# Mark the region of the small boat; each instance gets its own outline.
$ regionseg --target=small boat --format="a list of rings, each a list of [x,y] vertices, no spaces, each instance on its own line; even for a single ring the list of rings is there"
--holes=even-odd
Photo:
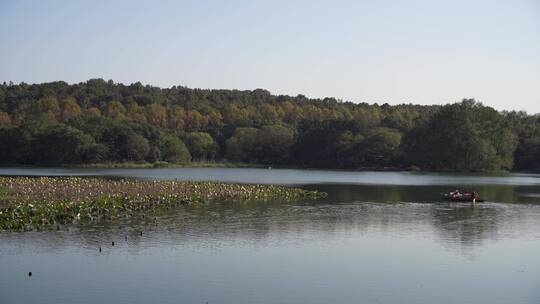
[[[470,192],[461,192],[458,190],[447,193],[445,193],[441,194],[443,199],[450,201],[457,202],[484,202],[484,200],[479,197],[478,193],[474,191]]]

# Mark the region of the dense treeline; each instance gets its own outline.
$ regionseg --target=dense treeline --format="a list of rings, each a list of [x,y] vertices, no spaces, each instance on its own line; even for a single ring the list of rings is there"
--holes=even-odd
[[[191,161],[228,161],[287,166],[339,168],[392,168],[396,169],[419,168],[425,170],[450,171],[540,170],[540,117],[520,112],[498,112],[473,100],[441,106],[358,104],[340,101],[333,98],[311,99],[301,96],[277,96],[260,89],[252,91],[191,89],[184,87],[160,88],[137,83],[125,85],[99,79],[93,79],[83,83],[70,85],[64,82],[55,82],[42,84],[0,84],[0,163],[41,165],[102,163],[109,162],[162,162],[185,164]]]

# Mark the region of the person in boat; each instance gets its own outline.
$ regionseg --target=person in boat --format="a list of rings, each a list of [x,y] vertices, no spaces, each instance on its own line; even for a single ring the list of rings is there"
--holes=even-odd
[[[455,191],[451,192],[450,193],[451,197],[455,199],[455,198],[459,198],[463,195],[459,192],[460,191],[456,189]]]

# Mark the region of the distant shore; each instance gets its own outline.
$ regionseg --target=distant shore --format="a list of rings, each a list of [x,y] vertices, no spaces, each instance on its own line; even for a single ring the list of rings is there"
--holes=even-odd
[[[135,169],[140,168],[264,168],[269,167],[261,164],[240,163],[232,162],[222,162],[200,161],[183,164],[179,164],[164,162],[157,162],[153,163],[147,162],[132,162],[110,163],[79,164],[75,165],[59,165],[62,167],[85,168],[131,168]]]
[[[309,167],[297,165],[273,165],[257,163],[230,162],[224,161],[198,161],[182,164],[164,162],[160,161],[155,163],[147,162],[119,162],[103,163],[81,164],[32,165],[24,164],[0,164],[0,168],[13,167],[44,168],[86,168],[109,169],[140,169],[163,168],[252,168],[275,169],[294,169],[317,170],[361,171],[413,171],[420,172],[424,171],[415,166],[403,167],[362,167],[350,168],[328,167]]]
[[[273,169],[326,170],[356,172],[370,171],[387,172],[403,172],[448,173],[481,174],[496,174],[519,173],[539,173],[536,171],[508,171],[504,170],[490,171],[467,172],[453,171],[440,171],[424,170],[416,166],[386,167],[362,167],[350,168],[328,167],[308,167],[297,165],[272,165],[256,163],[229,162],[225,161],[198,161],[182,164],[169,163],[160,161],[155,163],[145,162],[118,162],[104,163],[82,164],[35,165],[19,164],[0,164],[0,168],[12,167],[43,168],[74,168],[117,169],[141,169],[164,168],[250,168]]]

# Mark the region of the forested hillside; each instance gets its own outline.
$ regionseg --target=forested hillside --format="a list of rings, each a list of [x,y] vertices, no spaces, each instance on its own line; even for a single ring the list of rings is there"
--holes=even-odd
[[[62,82],[29,85],[25,84],[0,84],[0,163],[41,165],[125,162],[164,162],[180,164],[203,160],[241,162],[280,166],[332,168],[408,169],[416,167],[425,170],[450,171],[540,170],[540,117],[518,112],[498,112],[472,100],[441,106],[397,105],[342,102],[333,98],[311,99],[301,96],[277,96],[260,89],[252,91],[191,89],[185,87],[159,88],[138,83],[125,85],[99,79],[93,79],[86,82],[72,85]]]

